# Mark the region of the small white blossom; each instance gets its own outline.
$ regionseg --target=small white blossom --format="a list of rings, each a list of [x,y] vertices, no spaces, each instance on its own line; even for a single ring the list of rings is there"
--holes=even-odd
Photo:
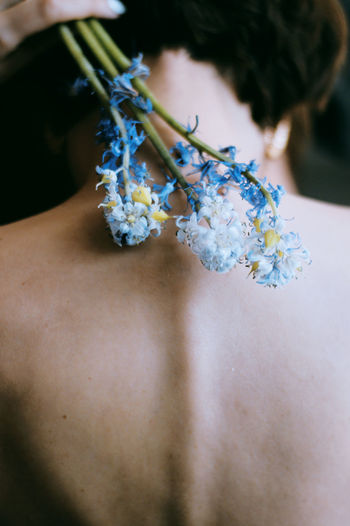
[[[211,223],[215,222],[226,222],[237,216],[237,215],[232,204],[229,200],[224,198],[217,193],[217,189],[212,186],[208,186],[205,193],[204,197],[202,197],[200,201],[201,205],[198,215],[199,220],[204,217],[209,219]]]
[[[147,207],[141,203],[130,201],[124,203],[120,195],[118,193],[113,200],[108,200],[108,194],[106,199],[100,206],[104,207],[105,217],[109,225],[114,241],[120,246],[127,244],[132,246],[142,243],[149,236],[150,232],[147,220],[145,216],[147,212]]]
[[[98,166],[96,168],[96,172],[101,176],[101,180],[96,186],[96,190],[102,185],[106,185],[106,188],[117,187],[117,175],[120,170],[116,171],[118,170],[103,169]]]
[[[221,273],[226,272],[233,268],[242,256],[244,247],[244,241],[241,224],[231,202],[217,194],[217,189],[213,186],[206,186],[204,195],[200,200],[201,205],[198,213],[194,212],[188,220],[182,217],[177,220],[177,225],[179,229],[176,236],[181,243],[187,243],[193,253],[197,255],[204,266],[209,270],[214,270]],[[209,224],[209,228],[199,224],[202,219],[206,219]]]
[[[216,222],[214,226],[207,228],[199,224],[199,218],[197,213],[193,213],[189,220],[182,217],[178,218],[176,223],[179,228],[177,235],[179,242],[184,243],[186,242],[194,254],[198,256],[203,265],[209,270],[214,270],[221,273],[229,271],[237,263],[243,252],[243,239],[241,226],[238,220],[227,224]]]
[[[170,217],[160,208],[158,195],[150,190],[147,186],[139,186],[133,183],[130,186],[131,200],[124,200],[118,192],[111,186],[107,192],[105,200],[98,206],[104,208],[104,214],[111,231],[114,240],[119,246],[128,245],[132,246],[140,244],[148,238],[151,232],[156,236],[160,235],[163,223]]]
[[[147,217],[150,229],[153,235],[157,238],[161,233],[162,229],[165,223],[170,217],[165,211],[161,209],[158,200],[158,195],[157,197],[157,202],[153,203],[149,208]]]
[[[297,276],[297,272],[302,271],[302,264],[311,262],[309,253],[302,245],[299,235],[293,232],[283,233],[284,221],[279,217],[275,218],[265,217],[262,219],[255,219],[253,228],[251,234],[247,237],[246,244],[246,258],[248,263],[251,267],[251,271],[259,284],[276,287],[284,285]]]

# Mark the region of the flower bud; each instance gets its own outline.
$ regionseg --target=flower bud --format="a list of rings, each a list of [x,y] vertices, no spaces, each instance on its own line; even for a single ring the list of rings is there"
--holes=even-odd
[[[266,248],[270,248],[275,246],[280,240],[280,235],[277,233],[272,229],[268,230],[267,230],[264,235],[265,245]]]
[[[151,217],[155,220],[159,222],[162,222],[167,220],[171,218],[170,217],[165,211],[161,210],[154,212]]]
[[[133,192],[132,194],[132,198],[134,202],[139,202],[149,207],[152,203],[152,199],[150,191],[147,187],[142,186],[138,186]]]

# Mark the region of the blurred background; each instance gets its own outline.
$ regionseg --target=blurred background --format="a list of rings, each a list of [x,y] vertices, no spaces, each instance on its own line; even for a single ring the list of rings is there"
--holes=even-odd
[[[32,38],[32,53],[40,55],[40,59],[33,60],[29,68],[19,68],[17,74],[0,68],[0,120],[1,184],[0,201],[0,224],[6,224],[52,208],[72,195],[77,190],[65,162],[64,145],[59,145],[56,153],[55,138],[63,135],[95,102],[93,95],[87,90],[78,97],[66,97],[79,73],[61,44],[53,42],[51,47],[45,40],[46,57],[43,51],[42,34]],[[300,193],[310,197],[343,205],[350,205],[350,53],[335,86],[333,94],[325,112],[312,116],[311,133],[300,158],[293,169]],[[350,22],[350,0],[342,0],[344,8]],[[62,83],[56,81],[62,77]]]
[[[312,131],[310,140],[296,168],[296,176],[300,192],[308,196],[323,200],[346,205],[350,205],[350,36],[348,36],[348,50],[347,61],[335,86],[334,91],[326,110],[322,115],[314,115],[312,122]],[[350,0],[343,0],[342,4],[347,15],[348,25],[350,21]]]

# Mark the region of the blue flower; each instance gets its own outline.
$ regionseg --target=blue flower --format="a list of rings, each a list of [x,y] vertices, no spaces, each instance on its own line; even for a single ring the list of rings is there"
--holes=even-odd
[[[110,116],[108,116],[103,113],[103,115],[98,125],[98,130],[96,134],[98,144],[99,143],[104,143],[108,144],[118,135],[118,131],[117,127],[111,120]]]
[[[170,150],[170,153],[175,155],[175,161],[178,166],[184,167],[191,163],[194,154],[196,150],[191,144],[186,144],[181,142],[177,142]]]
[[[247,166],[247,170],[253,175],[258,171],[259,167],[255,160],[252,160]]]
[[[232,161],[235,161],[236,154],[237,152],[237,148],[234,146],[229,146],[220,149],[220,152],[227,155],[231,158]]]
[[[88,90],[91,94],[91,87],[90,83],[88,79],[84,77],[78,77],[74,82],[70,89],[70,94],[74,96],[80,95]]]
[[[233,167],[231,168],[226,172],[227,178],[228,180],[232,180],[235,183],[239,185],[246,183],[246,179],[243,173],[245,170],[245,165],[238,163]]]
[[[150,113],[153,111],[153,107],[152,103],[150,99],[146,99],[141,96],[138,96],[132,99],[132,103],[137,107],[142,110],[146,113]]]
[[[241,197],[247,201],[247,202],[253,206],[254,210],[263,208],[267,205],[267,201],[265,196],[261,192],[259,187],[251,183],[250,182],[247,186],[242,189],[240,193]]]
[[[138,163],[136,160],[134,156],[133,156],[131,160],[131,168],[133,172],[136,181],[141,184],[145,182],[146,180],[151,178],[150,174],[147,168],[146,162]]]
[[[274,207],[263,193],[268,192],[277,207],[285,191],[281,184],[275,187],[262,178],[255,177],[252,182],[248,174],[255,175],[259,165],[253,160],[247,164],[236,162],[236,147],[230,146],[219,150],[230,158],[224,161],[209,158],[204,152],[188,143],[178,141],[170,151],[179,167],[190,167],[185,176],[197,175],[196,181],[186,185],[187,200],[193,211],[192,216],[177,216],[177,239],[182,243],[186,243],[207,269],[225,273],[238,263],[246,262],[257,282],[266,286],[276,287],[289,282],[302,269],[302,263],[310,262],[309,254],[302,246],[299,236],[293,232],[283,233],[284,223],[280,216],[269,215]],[[167,220],[171,218],[166,211],[170,209],[169,196],[179,188],[176,178],[171,179],[166,175],[167,182],[163,185],[154,184],[152,189],[146,184],[151,178],[145,163],[139,163],[136,154],[146,137],[145,132],[139,127],[141,123],[128,117],[119,106],[123,101],[128,100],[143,111],[148,113],[153,110],[151,101],[140,96],[132,83],[134,77],[146,78],[150,71],[142,63],[142,54],[132,61],[129,70],[110,82],[105,78],[111,93],[111,104],[117,107],[123,118],[126,134],[104,115],[97,137],[107,144],[102,160],[102,165],[96,169],[101,178],[96,188],[103,185],[107,195],[100,206],[103,210],[114,240],[119,245],[136,245],[146,240],[150,235],[159,236]],[[231,202],[223,196],[233,186],[252,207],[246,213],[252,228],[247,235],[247,225],[243,227]],[[194,129],[188,128],[188,132],[194,133]],[[195,128],[199,125],[197,116]]]
[[[121,102],[126,99],[130,99],[134,98],[138,96],[138,92],[134,88],[132,85],[131,80],[133,77],[130,73],[124,73],[123,74],[116,76],[111,85],[111,104],[115,106],[119,106]]]
[[[282,196],[285,195],[286,192],[283,186],[281,185],[277,185],[277,187],[273,187],[273,186],[270,182],[266,188],[270,192],[271,196],[277,207],[279,206]]]
[[[169,181],[164,185],[153,184],[153,191],[157,192],[160,201],[162,206],[167,210],[171,210],[171,206],[169,203],[168,199],[171,193],[172,193],[176,190],[177,180],[173,179]]]
[[[131,66],[129,67],[128,72],[130,74],[134,77],[138,77],[144,80],[148,78],[150,74],[150,70],[148,66],[147,66],[142,63],[143,55],[141,52],[137,57],[132,58]]]
[[[120,75],[116,76],[112,82],[106,78],[107,83],[110,87],[111,96],[110,97],[111,105],[119,108],[122,102],[129,100],[137,107],[144,111],[145,113],[149,113],[153,111],[152,103],[150,99],[146,99],[138,93],[132,84],[132,80],[136,77],[147,78],[149,74],[149,68],[141,63],[142,55],[140,54],[137,58],[133,58],[130,68],[125,72]]]

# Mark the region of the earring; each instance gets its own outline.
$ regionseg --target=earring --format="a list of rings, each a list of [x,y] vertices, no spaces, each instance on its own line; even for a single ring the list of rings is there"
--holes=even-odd
[[[287,147],[289,140],[291,129],[291,124],[289,119],[282,119],[279,123],[275,128],[266,128],[264,132],[265,154],[268,159],[275,160],[279,158],[283,154]]]

